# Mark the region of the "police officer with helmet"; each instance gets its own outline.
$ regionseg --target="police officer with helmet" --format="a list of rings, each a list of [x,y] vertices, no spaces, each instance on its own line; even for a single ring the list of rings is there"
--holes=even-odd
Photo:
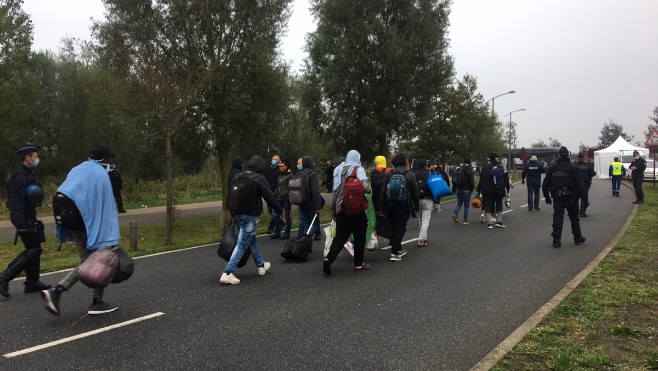
[[[585,188],[583,180],[577,167],[572,164],[569,158],[569,150],[564,146],[559,149],[559,157],[553,165],[548,169],[542,185],[543,192],[547,205],[553,203],[554,210],[552,227],[553,247],[561,247],[561,241],[562,229],[564,218],[564,210],[566,209],[571,222],[571,226],[575,244],[579,245],[585,242],[586,238],[582,235],[579,220],[579,208],[578,201],[579,195],[585,193]]]
[[[33,171],[39,163],[39,146],[31,145],[22,145],[15,149],[18,157],[18,163],[7,178],[7,187],[8,195],[7,206],[10,211],[10,219],[17,231],[17,237],[21,238],[25,248],[7,267],[5,271],[0,274],[0,296],[9,297],[8,283],[22,272],[26,271],[26,279],[24,286],[24,293],[36,293],[52,287],[40,282],[40,257],[42,252],[41,243],[45,241],[44,227],[42,222],[37,219],[35,207],[41,206],[44,196],[42,186]]]

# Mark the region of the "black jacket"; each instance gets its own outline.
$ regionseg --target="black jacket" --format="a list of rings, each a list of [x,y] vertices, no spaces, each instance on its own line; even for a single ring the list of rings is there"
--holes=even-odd
[[[537,185],[541,184],[541,174],[546,172],[546,171],[543,165],[537,161],[529,161],[524,167],[522,174],[522,180],[527,180],[527,184],[537,184]]]
[[[593,165],[588,163],[584,161],[579,161],[575,164],[579,171],[583,180],[585,186],[588,190],[591,186],[593,177],[597,175],[593,168]]]
[[[239,156],[235,158],[234,158],[232,162],[232,166],[228,174],[227,181],[228,183],[227,192],[229,188],[230,190],[230,185],[232,180],[235,176],[243,171],[242,166],[243,168],[244,160]]]
[[[491,178],[491,171],[494,166],[501,166],[497,161],[493,161],[483,166],[480,174],[480,178],[477,189],[484,195],[488,195],[500,197],[500,196],[504,196],[504,190],[501,195],[500,190],[496,190],[496,189]],[[503,175],[507,183],[504,187],[509,188],[509,178]]]
[[[254,187],[255,191],[254,197],[259,201],[254,203],[254,207],[251,212],[246,212],[243,214],[254,216],[260,216],[263,211],[263,205],[261,199],[263,199],[275,210],[280,214],[283,210],[270,188],[267,180],[263,174],[265,167],[264,159],[257,155],[251,158],[248,162],[246,172],[248,174],[255,174],[254,181],[256,187]]]
[[[411,204],[409,207],[408,212],[414,212],[419,209],[419,200],[420,200],[418,187],[416,178],[412,171],[407,171],[405,166],[397,166],[396,168],[386,174],[387,175],[386,182],[385,181],[382,188],[380,191],[380,205],[379,210],[386,210],[388,205],[387,201],[386,190],[389,181],[393,175],[398,174],[404,174],[407,187],[409,191],[409,196]]]
[[[312,202],[315,211],[321,209],[320,188],[320,181],[318,172],[314,168],[314,162],[312,157],[308,156],[304,156],[302,159],[302,163],[303,169],[298,173],[301,175],[307,175],[307,183],[310,192],[308,202]]]
[[[111,168],[109,172],[108,173],[112,186],[113,193],[116,197],[120,196],[120,195],[122,188],[123,182],[122,177],[118,169],[116,168]]]
[[[547,171],[542,184],[542,191],[545,198],[549,199],[552,197],[559,197],[557,190],[553,186],[552,182],[553,174],[559,163],[571,162],[569,158],[558,158],[550,167]],[[572,193],[565,196],[572,197],[577,197],[581,194],[584,194],[586,191],[584,183],[579,170],[576,165],[572,165],[571,170],[571,174],[572,178],[571,185],[567,191]]]
[[[471,167],[467,165],[460,166],[465,175],[466,183],[463,185],[458,186],[454,184],[454,178],[453,181],[452,188],[453,192],[460,191],[465,191],[467,190],[472,193],[475,187],[474,180],[474,173]]]
[[[634,179],[643,179],[644,175],[644,172],[647,166],[646,160],[645,159],[640,157],[641,158],[635,159],[633,160],[629,166],[629,170],[631,167],[635,167],[635,169],[631,171],[631,177]]]
[[[26,198],[26,187],[31,184],[42,185],[34,174],[31,168],[26,167],[22,162],[15,166],[11,173],[8,184],[8,198],[7,205],[10,210],[10,219],[13,225],[18,229],[26,229],[28,225],[28,219],[32,224],[37,218],[35,207],[28,205]]]

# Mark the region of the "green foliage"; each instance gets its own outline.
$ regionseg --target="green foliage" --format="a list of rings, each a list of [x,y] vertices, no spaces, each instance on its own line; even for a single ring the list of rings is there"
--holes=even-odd
[[[432,105],[450,83],[453,73],[453,63],[448,51],[447,30],[448,26],[449,2],[436,0],[409,0],[387,1],[353,0],[313,0],[311,12],[318,21],[317,31],[308,38],[309,56],[304,77],[305,87],[303,102],[315,127],[327,138],[334,142],[339,153],[346,153],[351,149],[358,149],[364,159],[371,159],[380,154],[389,155],[391,146],[412,138],[417,126],[427,122],[433,117]]]
[[[624,130],[622,125],[613,121],[612,119],[609,119],[604,125],[601,131],[601,135],[597,138],[599,139],[598,148],[605,148],[611,145],[619,136],[623,137],[626,141],[631,142],[635,137],[627,134]]]

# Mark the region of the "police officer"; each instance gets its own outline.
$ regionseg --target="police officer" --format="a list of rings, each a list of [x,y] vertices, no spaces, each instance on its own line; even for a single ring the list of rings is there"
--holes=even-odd
[[[122,177],[116,165],[116,161],[112,158],[109,162],[110,168],[108,174],[112,185],[112,189],[115,200],[117,204],[119,214],[120,213],[126,213],[126,210],[124,209],[121,191],[122,191],[123,181]]]
[[[612,197],[620,197],[620,191],[621,179],[626,176],[626,170],[623,166],[618,157],[614,157],[613,162],[609,168],[609,176],[612,182]]]
[[[8,283],[22,272],[26,271],[26,279],[24,286],[24,293],[35,293],[52,287],[40,282],[40,256],[42,252],[41,243],[45,241],[43,223],[37,219],[35,207],[40,206],[44,196],[41,183],[32,171],[39,163],[39,146],[31,145],[22,145],[15,150],[18,157],[18,163],[7,179],[8,200],[7,205],[10,211],[10,218],[12,223],[17,230],[17,236],[21,238],[25,248],[7,267],[5,271],[0,274],[0,296],[9,297]]]
[[[576,166],[580,173],[583,180],[585,186],[585,190],[580,196],[580,217],[587,217],[586,210],[589,205],[588,198],[588,193],[592,183],[592,178],[597,175],[591,164],[584,161],[584,154],[579,152],[578,159]]]
[[[571,222],[571,226],[575,244],[579,245],[585,242],[586,238],[582,235],[578,215],[578,196],[586,191],[581,175],[576,166],[572,164],[569,158],[569,150],[565,147],[559,148],[559,157],[555,163],[548,169],[542,185],[544,197],[547,204],[553,203],[554,212],[553,217],[553,230],[552,234],[553,240],[553,247],[561,247],[561,241],[562,229],[564,218],[564,210],[567,210]]]
[[[537,162],[537,157],[533,155],[525,166],[522,172],[522,184],[525,184],[527,179],[528,203],[528,211],[534,210],[540,211],[539,203],[541,183],[541,174],[547,172],[542,164]]]
[[[639,152],[636,149],[633,153],[634,158],[629,167],[631,171],[631,176],[633,184],[633,187],[635,191],[636,199],[633,203],[636,204],[644,204],[644,195],[642,187],[643,187],[644,172],[647,166],[646,160],[641,157]]]

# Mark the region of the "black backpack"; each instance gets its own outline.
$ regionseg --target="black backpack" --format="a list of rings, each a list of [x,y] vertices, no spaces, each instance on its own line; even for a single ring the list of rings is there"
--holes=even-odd
[[[305,171],[304,173],[298,173],[290,177],[288,183],[288,199],[291,204],[300,205],[308,201],[309,195],[308,175]]]
[[[424,173],[421,171],[415,171],[413,172],[416,177],[418,190],[419,191],[419,195],[421,199],[426,198],[430,198],[431,194],[431,193],[427,184],[428,173]]]
[[[85,225],[80,212],[74,201],[64,194],[57,192],[53,197],[53,211],[55,222],[60,227],[72,230],[81,231],[85,231]]]
[[[228,209],[234,214],[241,214],[252,211],[256,202],[258,201],[258,196],[256,192],[256,185],[254,181],[256,174],[250,174],[246,172],[243,172],[238,174],[232,179],[228,196]]]
[[[465,170],[461,167],[457,167],[454,171],[452,176],[453,180],[452,178],[453,185],[458,186],[465,186],[466,184],[466,179]]]
[[[502,189],[506,186],[504,177],[503,170],[500,165],[496,164],[494,164],[491,170],[491,178],[493,186],[496,189]]]

